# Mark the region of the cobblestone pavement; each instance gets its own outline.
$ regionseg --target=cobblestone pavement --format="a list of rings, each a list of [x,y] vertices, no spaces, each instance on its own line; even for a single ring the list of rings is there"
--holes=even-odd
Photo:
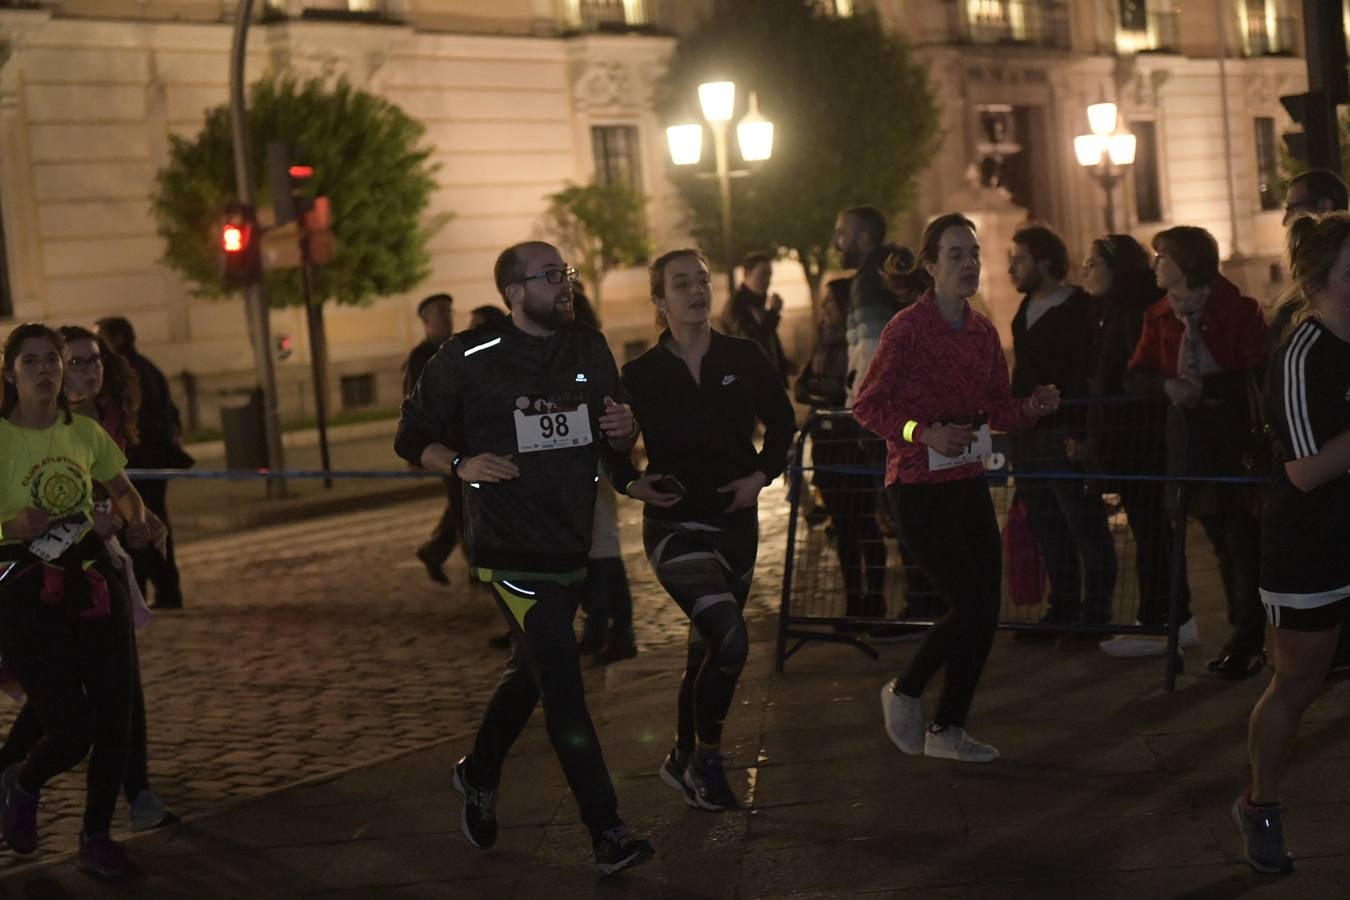
[[[188,609],[159,615],[138,635],[148,710],[152,785],[169,807],[182,815],[195,815],[310,777],[322,775],[472,730],[501,668],[503,654],[486,646],[484,638],[502,629],[501,618],[479,587],[472,586],[459,554],[449,563],[450,588],[430,583],[412,553],[440,513],[436,501],[412,501],[372,510],[193,541],[178,548]],[[635,600],[635,626],[640,646],[683,640],[687,621],[653,579],[641,549],[639,506],[622,502],[623,544]],[[788,516],[781,481],[762,494],[760,564],[747,615],[762,619],[777,608]],[[73,849],[83,806],[83,775],[70,773],[52,781],[43,794],[41,855]],[[588,677],[622,677],[622,668],[641,668],[642,655],[635,662],[589,673]],[[0,854],[0,871],[18,862],[11,854]],[[126,822],[122,808],[114,827]]]

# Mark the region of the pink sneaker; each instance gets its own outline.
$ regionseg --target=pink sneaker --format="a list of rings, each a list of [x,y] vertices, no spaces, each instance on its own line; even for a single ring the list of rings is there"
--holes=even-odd
[[[78,865],[83,871],[101,878],[116,879],[128,877],[137,873],[139,868],[129,855],[122,844],[112,839],[107,832],[89,834],[81,833],[79,840]]]

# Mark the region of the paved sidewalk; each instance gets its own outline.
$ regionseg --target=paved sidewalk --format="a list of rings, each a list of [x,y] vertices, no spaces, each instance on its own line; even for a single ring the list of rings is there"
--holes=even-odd
[[[816,646],[798,654],[783,677],[771,674],[772,622],[756,626],[751,662],[728,722],[727,751],[747,810],[719,815],[692,811],[654,775],[670,735],[679,651],[673,647],[591,676],[589,695],[626,818],[656,843],[658,858],[625,876],[598,884],[589,863],[589,848],[539,720],[532,722],[506,769],[500,808],[501,836],[493,852],[474,851],[458,832],[459,799],[449,786],[448,768],[468,742],[463,736],[281,792],[131,842],[149,874],[131,884],[99,890],[100,896],[174,898],[301,897],[400,898],[629,896],[690,898],[873,895],[922,898],[1120,897],[1342,897],[1350,880],[1346,792],[1350,729],[1344,721],[1350,689],[1335,687],[1310,714],[1288,782],[1288,838],[1299,859],[1297,874],[1283,879],[1250,875],[1226,809],[1242,782],[1245,716],[1262,680],[1231,686],[1187,675],[1175,696],[1160,694],[1156,665],[1105,659],[1100,654],[1018,646],[1000,637],[971,722],[977,734],[999,745],[1005,758],[987,767],[904,757],[883,737],[877,695],[883,681],[911,650],[891,647],[877,664],[845,647]],[[87,897],[92,884],[67,861],[12,876],[0,885],[0,897]]]

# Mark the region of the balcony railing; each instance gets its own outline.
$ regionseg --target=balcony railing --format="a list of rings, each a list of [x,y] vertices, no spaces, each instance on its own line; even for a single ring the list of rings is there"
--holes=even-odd
[[[1243,37],[1245,54],[1249,56],[1292,55],[1296,49],[1296,37],[1300,24],[1298,18],[1288,17],[1275,17],[1251,16],[1246,19]]]
[[[959,42],[977,44],[1021,45],[1062,49],[1070,49],[1070,34],[1067,8],[1063,0],[957,0],[949,8],[952,19],[952,32]]]
[[[575,33],[614,32],[631,32],[670,33],[673,29],[673,9],[675,0],[564,0],[564,27],[566,31]]]
[[[1146,20],[1146,27],[1139,29],[1122,26],[1117,30],[1116,43],[1117,52],[1123,54],[1152,52],[1163,53],[1174,53],[1178,51],[1180,43],[1179,26],[1179,15],[1174,12],[1148,13]]]

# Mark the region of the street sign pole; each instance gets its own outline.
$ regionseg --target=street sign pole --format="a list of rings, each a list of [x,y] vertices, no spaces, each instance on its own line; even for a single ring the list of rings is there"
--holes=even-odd
[[[268,467],[275,471],[285,470],[277,403],[277,394],[271,349],[269,309],[264,284],[258,278],[245,287],[246,306],[256,374],[263,395]],[[231,117],[237,200],[247,207],[255,207],[254,187],[246,117],[244,77],[247,33],[251,18],[252,0],[238,0],[230,63],[230,85]],[[287,496],[286,482],[281,479],[266,479],[268,497],[278,498]]]

